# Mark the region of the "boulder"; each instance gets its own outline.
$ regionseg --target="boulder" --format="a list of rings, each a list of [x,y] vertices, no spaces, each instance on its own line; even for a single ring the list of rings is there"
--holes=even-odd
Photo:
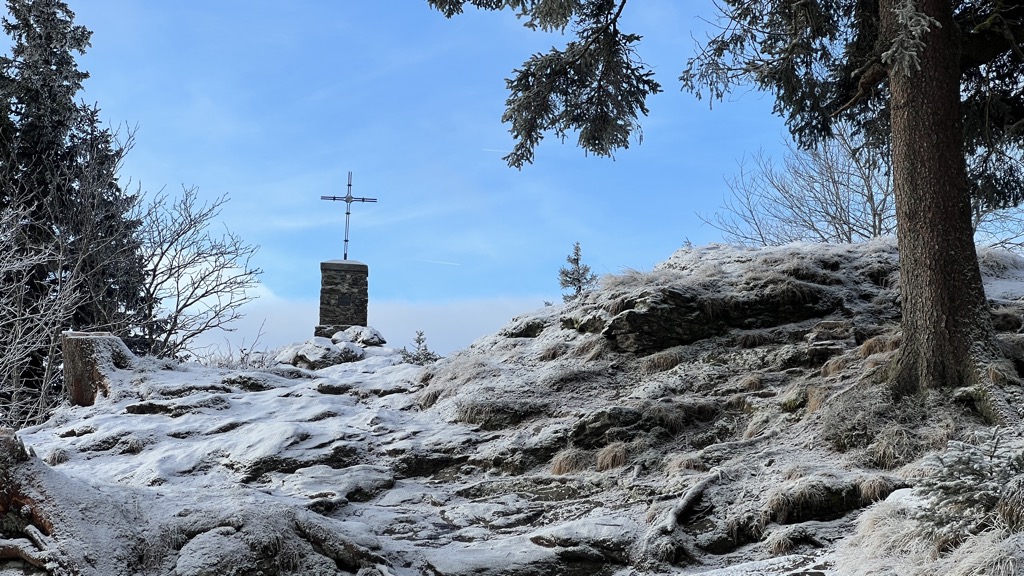
[[[352,326],[344,330],[336,332],[331,336],[331,341],[336,344],[347,342],[354,343],[365,347],[374,346],[382,346],[387,343],[383,336],[375,329],[371,327],[357,326]]]
[[[303,343],[290,345],[281,350],[275,358],[275,362],[286,364],[309,370],[316,370],[343,363],[356,361],[362,359],[365,353],[360,346],[351,342],[342,342],[335,344],[329,339],[321,337],[315,337]]]

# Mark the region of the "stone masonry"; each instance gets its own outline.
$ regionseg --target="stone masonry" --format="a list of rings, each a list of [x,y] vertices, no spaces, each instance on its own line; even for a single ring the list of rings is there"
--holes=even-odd
[[[320,297],[319,324],[315,330],[315,335],[329,337],[336,332],[352,326],[367,326],[368,290],[368,266],[361,262],[349,260],[330,260],[321,262],[322,281]]]

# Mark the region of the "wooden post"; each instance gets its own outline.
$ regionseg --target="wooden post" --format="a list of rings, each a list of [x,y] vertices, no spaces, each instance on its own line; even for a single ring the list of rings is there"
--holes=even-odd
[[[121,339],[107,332],[76,332],[68,331],[62,333],[62,344],[64,367],[64,381],[71,403],[78,406],[90,406],[94,404],[98,392],[107,397],[109,393],[109,381],[104,371],[115,369],[127,369],[133,367],[135,357]]]

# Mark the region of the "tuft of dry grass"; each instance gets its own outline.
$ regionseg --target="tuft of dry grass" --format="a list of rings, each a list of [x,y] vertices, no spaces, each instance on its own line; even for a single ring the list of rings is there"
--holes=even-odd
[[[989,381],[998,385],[1004,385],[1018,380],[1016,370],[1011,362],[1006,360],[996,362],[992,362],[987,365],[987,376]]]
[[[753,406],[749,401],[746,394],[733,394],[726,399],[724,405],[727,410],[735,411],[750,412],[753,410]]]
[[[848,356],[844,355],[831,358],[823,365],[820,372],[822,377],[828,377],[838,374],[851,363],[851,359]]]
[[[702,461],[696,453],[688,453],[684,454],[674,453],[667,455],[664,459],[664,469],[667,476],[672,476],[681,472],[700,472],[708,470],[708,466]]]
[[[826,519],[840,517],[845,513],[858,507],[860,503],[859,492],[854,484],[834,477],[816,476],[805,476],[771,490],[762,509],[762,514],[766,521],[775,521],[781,524],[792,524],[814,519]]]
[[[551,473],[554,475],[562,475],[584,471],[594,464],[594,456],[592,452],[573,447],[569,447],[557,453],[553,458],[551,464]]]
[[[494,379],[501,375],[501,369],[494,363],[474,358],[466,359],[457,357],[440,365],[424,371],[423,383],[430,383],[416,395],[416,400],[421,408],[429,408],[440,400],[451,396],[460,388],[468,384]],[[430,373],[429,379],[425,376]]]
[[[133,436],[126,439],[123,444],[122,453],[127,454],[138,454],[142,452],[146,445],[144,441]]]
[[[859,492],[862,503],[866,505],[881,501],[887,497],[901,485],[892,477],[880,474],[867,475],[859,476],[854,482]]]
[[[558,343],[546,347],[538,356],[538,360],[543,361],[552,361],[557,359],[564,355],[568,350],[568,346],[563,343]]]
[[[748,439],[756,437],[765,431],[773,421],[773,414],[769,411],[757,411],[748,423],[742,435],[744,439]]]
[[[858,349],[857,353],[860,358],[864,359],[875,354],[892,352],[897,350],[901,344],[902,340],[902,336],[898,334],[884,334],[867,339]]]
[[[829,388],[820,386],[808,386],[806,392],[807,398],[806,407],[807,413],[815,413],[822,407],[828,398],[831,391]]]
[[[783,411],[791,413],[797,411],[807,405],[808,395],[807,384],[802,382],[795,382],[787,388],[780,400],[780,407]]]
[[[743,377],[738,383],[739,387],[746,391],[751,392],[759,391],[764,388],[765,384],[764,376],[759,373],[752,373]]]
[[[616,442],[603,447],[597,454],[597,471],[604,471],[620,467],[625,465],[627,460],[626,444],[623,442]]]
[[[807,470],[804,466],[798,465],[791,465],[784,470],[782,474],[784,480],[790,481],[805,477],[807,474]]]
[[[45,462],[52,467],[67,462],[70,458],[69,453],[63,448],[58,447],[49,453],[44,459]]]
[[[602,307],[611,315],[615,316],[627,310],[635,309],[636,301],[626,297],[619,297],[617,298],[613,298],[605,303]]]
[[[1015,307],[1007,306],[999,306],[991,310],[991,314],[993,327],[997,332],[1020,332],[1024,327],[1024,315],[1021,310]]]
[[[456,400],[456,421],[480,426],[483,430],[498,430],[515,426],[528,418],[545,412],[546,406],[538,403],[504,398],[488,398],[484,399],[474,398]]]
[[[809,541],[819,547],[822,545],[812,537],[805,527],[799,526],[792,526],[780,527],[772,531],[764,540],[764,546],[767,552],[772,556],[778,556],[790,553],[794,550],[800,542]]]
[[[770,331],[766,330],[752,330],[739,333],[734,338],[734,345],[738,347],[748,349],[775,343],[778,341],[778,337]]]
[[[890,470],[903,466],[917,458],[925,448],[916,436],[913,431],[899,424],[892,424],[885,428],[875,436],[874,440],[868,447],[867,454],[868,462],[881,469]]]
[[[1013,532],[1019,532],[1024,531],[1024,477],[1018,476],[1009,481],[1002,492],[996,507],[996,511],[999,518],[1006,527]]]
[[[570,350],[568,355],[573,358],[578,358],[590,361],[599,360],[603,355],[607,346],[607,341],[603,336],[597,335],[590,335],[577,344]]]
[[[645,374],[652,374],[667,371],[681,364],[686,358],[684,353],[685,347],[679,346],[655,353],[645,357],[640,362],[640,369]]]
[[[648,429],[658,425],[673,434],[681,432],[685,428],[689,421],[688,415],[685,407],[671,402],[647,402],[641,408],[642,419],[649,424]]]

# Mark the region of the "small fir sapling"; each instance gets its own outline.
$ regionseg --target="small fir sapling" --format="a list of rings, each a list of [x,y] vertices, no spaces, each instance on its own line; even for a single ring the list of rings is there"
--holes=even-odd
[[[426,343],[426,339],[423,331],[417,331],[413,342],[414,346],[413,350],[409,351],[404,347],[399,351],[404,362],[421,366],[432,363],[443,358],[429,349]]]
[[[573,252],[565,259],[569,266],[559,269],[559,279],[560,287],[572,290],[570,294],[563,295],[563,301],[568,302],[577,298],[585,291],[593,289],[597,284],[597,276],[593,273],[588,265],[582,263],[580,243],[576,242],[573,247]]]
[[[997,429],[992,436],[977,446],[960,442],[951,442],[945,454],[935,458],[936,467],[934,473],[920,480],[915,490],[928,500],[916,516],[925,525],[925,532],[939,550],[947,550],[957,546],[969,537],[996,526],[1001,526],[1013,532],[1021,531],[1022,525],[1017,515],[1020,508],[1019,482],[1013,481],[1024,474],[1024,453],[1001,446],[1006,432]]]

